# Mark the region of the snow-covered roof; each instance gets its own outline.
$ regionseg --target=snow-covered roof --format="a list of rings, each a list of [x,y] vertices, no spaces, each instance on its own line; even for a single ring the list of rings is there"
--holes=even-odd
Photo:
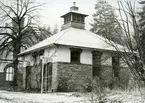
[[[72,27],[70,28],[63,30],[49,38],[46,39],[31,47],[21,53],[20,54],[20,55],[28,53],[32,51],[35,51],[39,49],[47,47],[53,44],[67,45],[70,46],[82,47],[95,49],[106,50],[112,51],[116,51],[116,48],[115,48],[109,44],[107,42],[106,44],[106,39],[104,38],[103,37],[91,32],[91,31],[81,29],[73,28]],[[120,50],[120,48],[121,48],[123,52],[123,46],[122,46],[118,44],[116,44]]]

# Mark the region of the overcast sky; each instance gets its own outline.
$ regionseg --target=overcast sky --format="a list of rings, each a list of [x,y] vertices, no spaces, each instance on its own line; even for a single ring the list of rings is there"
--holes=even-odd
[[[87,30],[90,26],[89,27],[89,23],[92,21],[91,16],[94,12],[94,8],[97,1],[98,0],[46,0],[44,1],[48,4],[41,10],[40,15],[44,16],[41,19],[41,24],[46,26],[50,25],[52,28],[55,24],[60,25],[64,24],[63,23],[63,19],[59,17],[62,15],[68,12],[69,12],[69,8],[73,5],[73,1],[76,1],[76,6],[80,7],[79,8],[79,11],[89,15],[86,19],[86,28]],[[106,0],[108,3],[115,7],[117,7],[117,0]],[[133,1],[137,2],[140,0],[130,0]],[[120,0],[122,1],[124,0]]]

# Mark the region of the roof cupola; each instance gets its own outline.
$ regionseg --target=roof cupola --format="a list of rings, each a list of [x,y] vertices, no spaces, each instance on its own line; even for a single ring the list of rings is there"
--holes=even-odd
[[[73,6],[71,7],[70,8],[70,12],[67,13],[61,16],[63,19],[64,17],[64,23],[62,27],[62,29],[65,29],[71,27],[82,29],[85,29],[85,17],[88,16],[88,15],[78,12],[79,11],[79,7],[76,6],[76,2],[73,2]]]

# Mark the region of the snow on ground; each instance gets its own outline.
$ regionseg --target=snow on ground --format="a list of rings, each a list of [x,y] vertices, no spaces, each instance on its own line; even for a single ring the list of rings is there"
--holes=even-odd
[[[6,100],[1,100],[0,98],[0,103],[11,103]]]
[[[79,97],[73,96],[73,93],[49,93],[45,94],[35,93],[28,93],[16,92],[0,91],[0,97],[1,99],[5,99],[11,101],[15,103],[87,103],[89,102],[85,102],[84,97]]]
[[[94,93],[93,95],[90,93],[47,93],[43,94],[37,93],[30,93],[16,92],[4,91],[0,90],[0,103],[99,103],[95,101],[97,96]],[[107,101],[103,103],[145,103],[145,94],[142,94],[141,96],[141,92],[137,91],[130,92],[128,91],[108,91],[110,92],[106,92],[105,101]],[[92,101],[91,99],[93,96],[94,102],[90,102]],[[8,102],[5,102],[6,100]],[[143,91],[145,91],[144,89]],[[2,102],[3,100],[4,102]]]
[[[139,91],[140,90],[134,91],[130,91],[132,92],[127,91],[121,92],[123,91],[114,91],[110,93],[107,94],[106,97],[108,100],[109,101],[114,101],[110,103],[145,103],[145,96],[144,92],[143,92],[145,90],[142,89],[143,91]]]

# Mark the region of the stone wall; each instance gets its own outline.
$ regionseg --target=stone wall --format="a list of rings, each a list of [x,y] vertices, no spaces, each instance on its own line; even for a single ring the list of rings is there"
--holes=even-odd
[[[58,83],[58,75],[57,77],[58,70],[57,72],[58,68],[58,63],[53,63],[52,66],[52,91],[56,92],[57,91]]]
[[[120,85],[119,85],[121,89],[128,89],[130,85],[130,80],[134,79],[133,78],[131,75],[131,73],[128,67],[120,67],[119,76],[119,81],[120,79],[119,83],[120,81]]]
[[[52,90],[55,91],[71,92],[82,91],[90,91],[92,86],[92,65],[81,64],[77,64],[67,63],[58,62],[56,63],[52,63]],[[113,72],[112,66],[108,66],[102,65],[101,67],[100,74],[100,78],[101,86],[103,87],[107,87],[112,89],[117,88],[124,89],[128,88],[129,83],[130,79],[130,73],[128,68],[124,67],[120,67],[119,72],[119,77],[114,77]],[[34,89],[40,89],[41,79],[41,65],[35,65],[32,67],[30,67],[31,71],[31,88]],[[25,72],[26,72],[24,68],[23,71],[23,86],[24,88],[26,84],[25,83],[26,76]]]
[[[18,75],[17,84],[19,89],[23,89],[23,73],[19,71],[18,70],[18,74],[16,75]]]
[[[111,88],[112,83],[113,79],[113,71],[111,66],[107,66],[103,65],[101,68],[100,75],[100,79],[103,87],[107,87]]]
[[[58,87],[57,90],[58,91],[69,91],[73,92],[78,91],[89,91],[89,88],[91,91],[92,81],[92,65],[77,64],[65,63],[57,63],[58,70],[57,68],[55,71],[55,85],[53,82],[52,88],[54,88]],[[119,72],[119,77],[114,77],[113,75],[113,71],[112,66],[107,66],[103,65],[101,68],[100,74],[100,78],[101,86],[106,88],[107,87],[111,89],[127,89],[129,85],[130,77],[131,73],[130,73],[128,68],[124,67],[120,67]],[[52,81],[54,81],[53,79]]]
[[[5,81],[5,77],[4,72],[0,72],[0,86],[4,86]]]
[[[63,63],[58,63],[58,72],[57,70],[58,78],[57,76],[58,80],[58,91],[64,91],[68,92],[66,91],[70,92],[69,91],[73,92],[78,91],[89,91],[90,85],[91,85],[92,73],[92,66],[90,65],[79,64]]]
[[[7,91],[10,87],[11,89],[11,86],[12,82],[10,81],[6,81],[5,77],[5,73],[4,72],[0,72],[0,89],[7,89]]]
[[[41,85],[41,69],[42,69],[41,65],[34,65],[31,69],[31,88],[32,88],[36,89],[34,88],[39,89]]]
[[[103,65],[101,69],[101,75],[100,80],[101,78],[102,87],[109,87],[111,89],[122,89],[124,90],[128,88],[129,87],[129,83],[132,78],[131,76],[131,72],[130,72],[129,68],[125,67],[119,67],[119,75],[118,77],[114,77],[113,72],[112,66],[105,66]]]
[[[33,65],[35,66],[31,66],[24,68],[23,69],[23,89],[40,89],[41,81],[41,65]],[[30,69],[30,75],[28,76],[28,73],[26,76],[26,70],[26,69]],[[30,83],[26,83],[26,78],[27,75],[29,78],[29,81],[27,81],[28,82]]]

